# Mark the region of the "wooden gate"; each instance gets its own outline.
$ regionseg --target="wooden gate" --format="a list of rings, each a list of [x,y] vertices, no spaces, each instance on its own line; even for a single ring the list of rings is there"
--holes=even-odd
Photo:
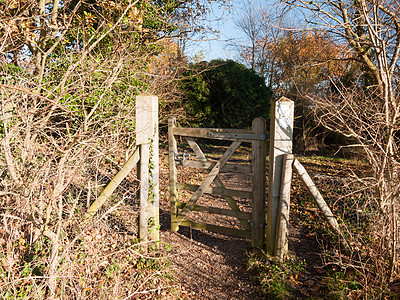
[[[176,127],[175,118],[169,118],[169,156],[170,178],[171,224],[172,231],[178,231],[179,226],[188,226],[199,229],[204,229],[215,232],[250,238],[253,247],[263,247],[264,243],[265,221],[266,173],[266,128],[265,120],[261,118],[253,119],[252,130],[221,129],[209,128],[190,128]],[[194,211],[238,218],[243,229],[239,229],[192,221],[187,218],[188,214]],[[230,146],[218,161],[214,162],[208,161],[200,147],[196,142],[195,138],[213,139],[231,141]],[[231,171],[249,172],[252,176],[252,189],[249,191],[226,188],[224,184],[218,175],[222,171]],[[178,182],[178,166],[207,170],[208,174],[200,185],[194,185]],[[227,163],[229,159],[242,142],[250,142],[252,146],[252,163],[246,166],[232,163]],[[230,209],[197,205],[198,200],[205,194],[221,195],[228,203]],[[176,136],[184,137],[196,156],[197,160],[186,159],[186,153],[179,154],[177,144]],[[253,199],[251,212],[242,212],[233,197]],[[179,189],[193,192],[190,199],[186,202],[180,201],[178,193]]]

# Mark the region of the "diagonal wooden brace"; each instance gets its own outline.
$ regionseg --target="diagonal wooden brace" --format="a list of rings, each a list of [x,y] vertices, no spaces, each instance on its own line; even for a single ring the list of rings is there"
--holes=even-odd
[[[200,162],[206,162],[208,161],[201,149],[195,141],[193,137],[187,137],[186,139],[189,144],[189,145],[195,153]],[[242,212],[241,211],[233,197],[229,196],[224,196],[230,208],[234,211]],[[225,186],[222,181],[217,175],[214,180],[214,184],[218,187],[221,188],[225,188]],[[248,221],[244,219],[239,219],[239,221],[242,225],[245,230],[250,230],[250,225]]]
[[[185,206],[179,213],[176,219],[178,227],[180,224],[199,199],[214,180],[218,174],[220,170],[226,163],[231,156],[241,143],[242,142],[233,142],[228,149],[221,158],[212,169],[205,179],[199,187],[197,191],[194,193],[189,201]]]

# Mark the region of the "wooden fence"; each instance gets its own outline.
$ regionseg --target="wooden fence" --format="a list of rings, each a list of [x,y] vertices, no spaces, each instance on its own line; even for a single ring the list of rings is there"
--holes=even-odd
[[[272,103],[271,110],[271,132],[269,162],[269,191],[267,217],[266,242],[266,247],[269,253],[277,256],[282,259],[288,252],[288,233],[290,202],[290,193],[292,178],[292,166],[309,191],[316,204],[332,229],[339,237],[342,245],[345,250],[350,250],[351,247],[341,231],[338,223],[325,201],[305,169],[292,153],[293,141],[294,102],[284,97]]]
[[[278,227],[278,223],[283,225],[282,221],[280,220],[279,203],[284,200],[281,198],[282,192],[282,173],[284,169],[284,163],[283,158],[285,154],[291,154],[293,146],[294,103],[292,100],[282,97],[277,101],[271,103],[270,137],[269,169],[268,174],[269,181],[268,186],[269,191],[268,196],[267,221],[266,234],[266,248],[271,253],[276,253],[277,248],[282,249],[288,246],[284,246],[286,238],[280,240],[282,244],[277,245],[276,240],[279,229]],[[289,180],[289,190],[291,177],[286,180]],[[288,215],[285,223],[288,224]]]
[[[180,225],[250,238],[253,247],[266,247],[269,252],[282,258],[288,252],[288,232],[292,165],[310,192],[329,224],[341,239],[341,243],[346,250],[351,249],[335,218],[304,168],[292,155],[294,108],[294,102],[284,97],[271,104],[269,172],[267,219],[266,215],[266,140],[265,121],[260,118],[254,120],[251,130],[197,128],[177,128],[174,117],[169,119],[169,155],[170,177],[171,229],[177,231]],[[159,241],[159,183],[158,96],[143,94],[136,97],[136,146],[130,158],[87,211],[87,216],[92,217],[111,195],[116,188],[136,165],[140,184],[140,193],[139,237],[142,242]],[[186,218],[190,211],[197,211],[234,217],[238,219],[244,229],[238,229],[191,221]],[[218,175],[221,170],[247,172],[252,174],[252,191],[227,189]],[[217,162],[209,162],[194,138],[201,138],[231,141],[231,145]],[[177,165],[193,168],[207,170],[208,174],[199,186],[177,182]],[[227,162],[241,142],[252,142],[252,164],[247,166]],[[231,209],[227,209],[197,205],[199,198],[205,193],[223,196]],[[185,154],[178,154],[176,136],[183,136],[197,157],[197,161],[185,159]],[[241,211],[233,197],[252,198],[252,213]],[[178,190],[193,191],[191,199],[185,203],[179,201]],[[215,187],[210,186],[213,182]]]

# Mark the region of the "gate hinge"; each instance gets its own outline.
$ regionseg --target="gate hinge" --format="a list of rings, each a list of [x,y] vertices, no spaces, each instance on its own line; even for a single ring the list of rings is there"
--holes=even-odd
[[[266,222],[262,223],[259,224],[259,228],[265,228],[267,224],[266,223]],[[250,221],[249,224],[252,229],[254,226],[254,222]]]

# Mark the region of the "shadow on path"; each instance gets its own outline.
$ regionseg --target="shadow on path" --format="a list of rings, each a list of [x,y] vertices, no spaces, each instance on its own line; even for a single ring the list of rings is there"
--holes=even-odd
[[[250,249],[250,242],[245,239],[185,227],[181,227],[178,233],[170,231],[170,213],[164,210],[160,210],[161,236],[162,240],[172,246],[172,251],[171,261],[175,268],[175,277],[182,286],[187,292],[188,299],[260,299],[257,289],[250,280],[250,275],[247,271],[246,261],[247,257],[247,253]]]

